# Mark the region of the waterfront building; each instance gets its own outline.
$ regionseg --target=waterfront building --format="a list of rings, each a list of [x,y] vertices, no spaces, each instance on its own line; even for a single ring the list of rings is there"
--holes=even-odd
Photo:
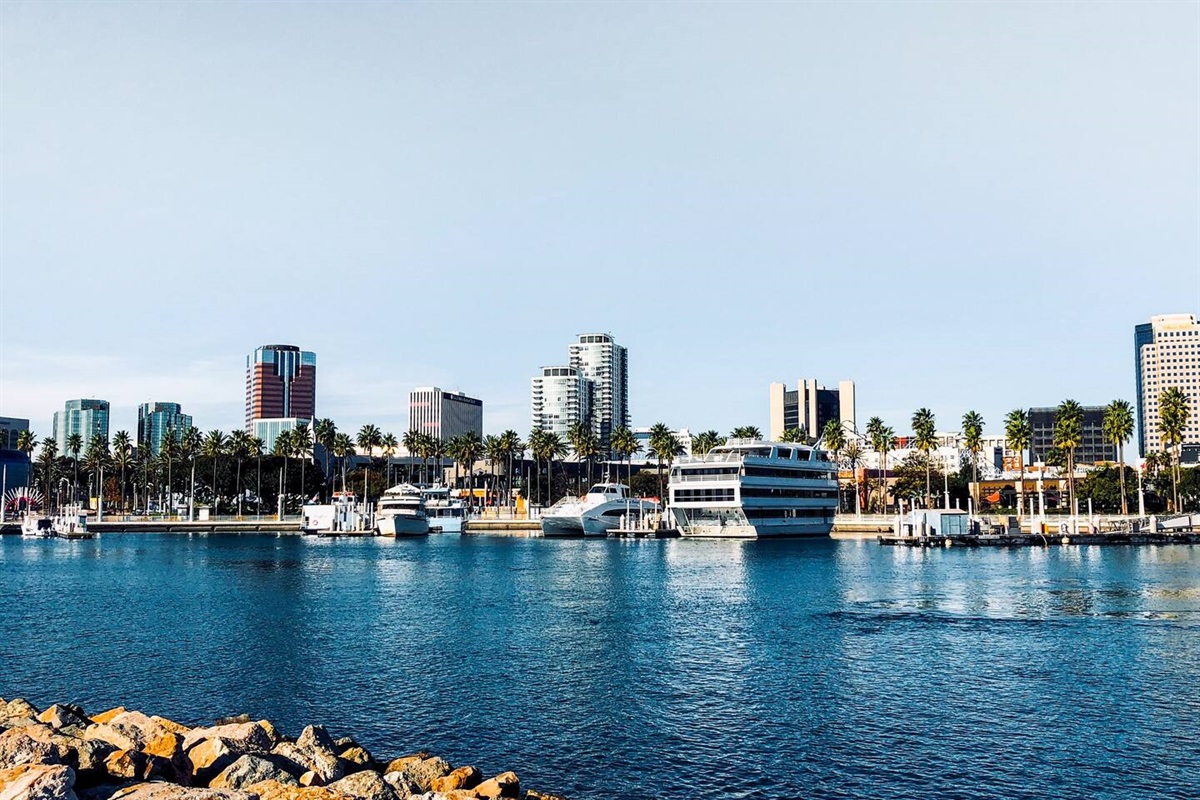
[[[454,392],[445,392],[437,387],[421,387],[411,391],[409,401],[409,430],[414,430],[445,442],[461,434],[472,432],[483,438],[483,404],[481,400]]]
[[[1150,322],[1135,325],[1135,374],[1137,394],[1137,431],[1140,455],[1161,452],[1163,446],[1158,427],[1160,417],[1158,403],[1160,395],[1169,388],[1178,387],[1188,396],[1190,409],[1184,434],[1184,444],[1200,444],[1200,324],[1192,313],[1152,316]]]
[[[22,431],[29,431],[29,420],[21,418],[0,417],[0,475],[3,475],[3,482],[6,489],[27,485],[30,471],[30,456],[18,449],[18,440]]]
[[[54,413],[52,438],[57,442],[59,455],[69,455],[67,448],[67,439],[73,434],[79,434],[85,448],[93,436],[99,435],[107,440],[109,436],[109,421],[110,405],[108,401],[97,399],[79,399],[66,401],[63,411]]]
[[[628,398],[628,363],[627,348],[617,345],[610,334],[580,334],[569,348],[569,365],[579,371],[583,378],[591,382],[591,413],[590,424],[599,441],[601,450],[608,453],[613,431],[630,425]]]
[[[593,384],[583,376],[579,369],[565,365],[543,367],[541,376],[531,378],[531,423],[533,429],[550,431],[564,439],[572,425],[581,422],[590,422]]]
[[[1103,432],[1103,419],[1106,406],[1083,406],[1083,420],[1080,446],[1076,449],[1074,459],[1076,465],[1095,464],[1105,462],[1115,462],[1117,458],[1117,448],[1113,443],[1107,440]],[[1029,416],[1032,432],[1030,451],[1030,463],[1046,462],[1049,454],[1054,448],[1054,431],[1057,409],[1053,407],[1037,407],[1029,409]]]
[[[316,354],[291,345],[263,345],[246,358],[246,407],[245,426],[247,433],[254,433],[256,420],[273,419],[301,419],[309,421],[315,418]]]
[[[147,446],[153,455],[159,454],[167,429],[171,430],[176,441],[182,439],[183,433],[193,425],[193,417],[182,413],[181,407],[178,403],[164,402],[151,402],[140,405],[138,409],[137,444]]]
[[[811,438],[819,437],[830,419],[839,420],[847,431],[856,431],[855,386],[854,381],[846,380],[840,381],[836,390],[827,389],[814,379],[797,379],[797,389],[789,391],[784,383],[770,383],[769,390],[770,418],[768,431],[770,440],[779,440],[787,429],[800,428]]]

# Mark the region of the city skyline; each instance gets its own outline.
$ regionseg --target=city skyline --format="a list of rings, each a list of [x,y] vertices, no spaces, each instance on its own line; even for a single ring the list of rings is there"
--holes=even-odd
[[[703,430],[769,424],[761,387],[794,373],[854,376],[860,422],[876,414],[900,431],[918,405],[952,428],[972,408],[998,433],[1004,412],[1073,398],[1086,406],[1135,397],[1128,331],[1158,313],[1193,312],[1200,306],[1199,55],[1195,4],[987,5],[968,15],[949,4],[850,6],[803,4],[682,7],[360,6],[354,15],[315,5],[283,12],[271,6],[45,5],[6,2],[0,34],[0,270],[0,281],[33,297],[67,285],[83,314],[46,327],[44,304],[9,302],[0,318],[0,413],[24,417],[45,437],[53,410],[70,397],[104,397],[112,403],[113,429],[135,429],[137,405],[164,397],[181,402],[204,428],[240,428],[240,354],[264,341],[294,341],[322,355],[319,413],[350,429],[369,422],[400,433],[407,414],[389,404],[418,385],[462,387],[488,403],[488,431],[528,428],[528,378],[545,360],[546,344],[585,330],[611,330],[630,350],[630,422]],[[391,333],[373,300],[411,295],[435,304],[387,312],[404,334]],[[429,312],[454,324],[416,324]]]

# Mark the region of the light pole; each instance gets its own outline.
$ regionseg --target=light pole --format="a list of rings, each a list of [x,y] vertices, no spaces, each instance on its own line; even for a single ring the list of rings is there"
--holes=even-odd
[[[1138,513],[1139,517],[1145,517],[1144,492],[1143,477],[1144,461],[1139,461],[1138,468],[1138,491],[1139,495],[1138,500]]]

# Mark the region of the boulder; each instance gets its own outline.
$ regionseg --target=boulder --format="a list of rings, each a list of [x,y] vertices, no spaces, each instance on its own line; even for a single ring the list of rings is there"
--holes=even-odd
[[[419,751],[418,753],[397,758],[391,761],[383,771],[386,773],[395,772],[401,772],[409,765],[420,761],[430,757],[430,753],[423,751]]]
[[[399,797],[404,798],[421,794],[421,790],[416,783],[405,777],[398,771],[392,771],[384,774],[384,779],[393,789]]]
[[[186,735],[191,729],[191,728],[169,719],[153,714],[150,718],[168,731],[182,735]]]
[[[63,764],[69,760],[70,752],[66,747],[52,741],[47,736],[45,741],[28,733],[26,728],[13,728],[0,733],[0,769],[12,768],[27,764],[41,764],[52,765]]]
[[[47,724],[56,729],[60,729],[72,726],[88,727],[88,720],[79,706],[54,704],[36,716],[37,720]]]
[[[445,792],[456,789],[471,789],[477,785],[481,779],[480,771],[475,766],[464,766],[453,770],[447,775],[433,778],[430,783],[430,789],[435,792]]]
[[[418,786],[421,792],[430,791],[433,780],[449,774],[451,770],[450,764],[443,759],[436,756],[415,761],[407,764],[399,770],[402,776]],[[389,765],[389,773],[391,770],[391,765]]]
[[[150,741],[168,735],[177,735],[143,713],[135,711],[127,711],[111,717],[106,722],[93,724],[86,729],[84,737],[88,739],[99,739],[110,743],[121,749],[140,750]]]
[[[106,775],[105,766],[105,761],[117,748],[106,742],[98,740],[79,740],[75,753],[77,762],[77,778],[82,782],[89,781]]]
[[[244,789],[252,784],[268,781],[273,781],[282,785],[298,786],[297,779],[266,759],[252,755],[242,755],[208,784],[212,788]]]
[[[328,789],[348,795],[359,800],[398,800],[393,788],[376,773],[372,771],[360,771],[348,776],[328,785]]]
[[[121,714],[126,713],[127,709],[122,706],[117,707],[93,716],[89,718],[93,723],[100,724],[104,724],[108,722],[112,719]]]
[[[147,740],[141,748],[142,752],[180,763],[184,753],[182,745],[182,737],[176,732],[165,732],[160,736]]]
[[[336,756],[338,749],[336,744],[323,725],[310,725],[305,727],[295,743],[300,749],[311,751],[322,751]]]
[[[374,763],[372,758],[368,752],[363,748],[358,746],[352,746],[340,752],[338,757],[343,762],[344,770],[347,774],[354,772],[372,768]]]
[[[138,750],[115,750],[107,756],[104,763],[105,771],[110,778],[118,780],[129,779],[145,779],[147,765],[147,757]]]
[[[283,784],[269,780],[247,786],[245,791],[257,796],[259,800],[354,800],[351,797],[326,787],[304,787]]]
[[[247,714],[244,713],[234,716],[219,718],[214,721],[214,726],[219,726],[231,724],[236,724],[250,722],[252,718]]]
[[[343,764],[332,751],[322,748],[311,739],[305,741],[303,737],[295,743],[281,742],[271,749],[271,753],[295,764],[301,773],[312,770],[319,778],[318,783],[324,785],[340,779],[346,773]],[[307,746],[301,746],[302,739]]]
[[[183,737],[182,746],[185,752],[201,741],[217,738],[222,739],[229,748],[244,753],[261,754],[269,752],[273,744],[272,738],[258,722],[239,722],[205,728],[192,729]]]
[[[257,800],[256,796],[247,792],[234,790],[182,787],[171,783],[158,782],[139,784],[122,789],[111,795],[109,800]]]
[[[0,711],[0,717],[11,718],[27,718],[32,719],[37,717],[38,711],[34,706],[24,699],[18,698],[14,698],[6,703]]]
[[[220,738],[204,739],[187,751],[186,758],[192,778],[191,784],[205,786],[244,754],[231,748]]]
[[[66,765],[44,765],[26,764],[12,769],[0,770],[0,800],[77,800],[73,790],[74,772]]]
[[[478,797],[488,800],[494,800],[498,798],[517,798],[520,794],[520,785],[518,777],[514,772],[509,771],[500,774],[477,785],[473,790]]]

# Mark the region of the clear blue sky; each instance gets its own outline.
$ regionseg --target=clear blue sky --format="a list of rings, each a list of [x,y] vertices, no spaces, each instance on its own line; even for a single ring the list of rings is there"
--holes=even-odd
[[[1133,397],[1132,327],[1155,313],[1200,312],[1200,11],[1198,3],[440,3],[2,3],[0,22],[0,415],[29,417],[42,435],[64,399],[94,395],[114,402],[112,428],[134,429],[138,401],[178,400],[202,428],[237,428],[243,418],[244,356],[260,343],[293,343],[318,352],[318,413],[354,430],[366,421],[402,433],[409,388],[433,383],[484,398],[487,430],[529,430],[528,381],[541,365],[562,362],[575,333],[607,330],[629,347],[632,419],[702,429],[767,423],[769,381],[856,379],[860,419],[878,413],[902,432],[914,407],[929,405],[948,428],[974,407],[995,432],[1006,409],[1075,399],[1088,404]]]

